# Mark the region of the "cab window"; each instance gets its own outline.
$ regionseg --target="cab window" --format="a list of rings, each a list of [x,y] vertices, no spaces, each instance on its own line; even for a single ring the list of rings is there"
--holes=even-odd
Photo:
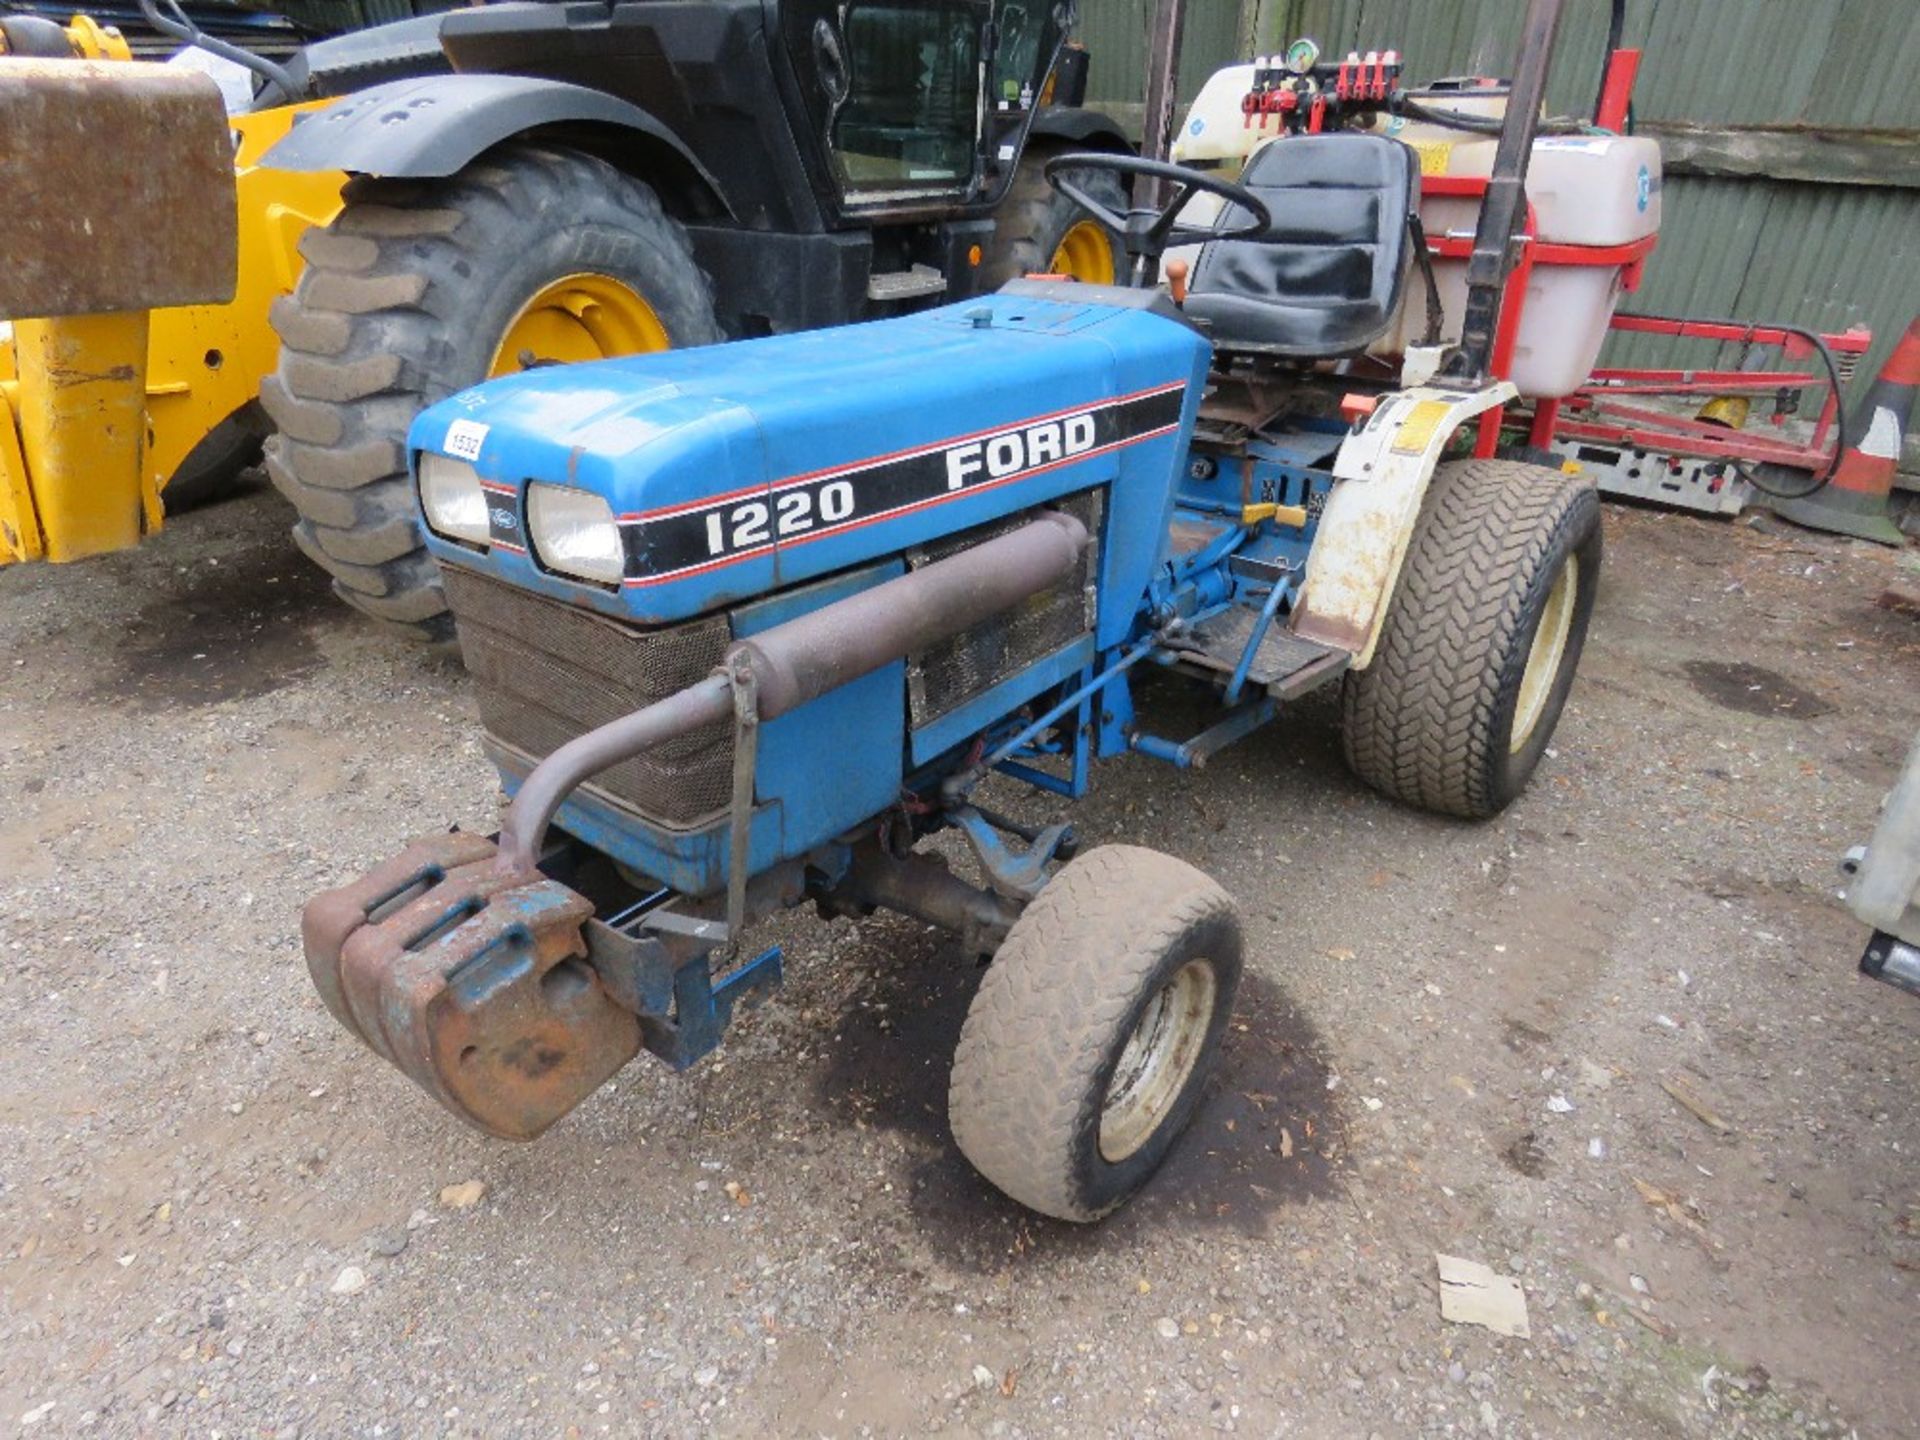
[[[836,3],[790,4],[788,39],[815,106],[838,181],[850,200],[875,199],[904,192],[965,190],[972,186],[980,145],[983,38],[989,7],[973,0],[942,4],[881,0],[840,0]]]

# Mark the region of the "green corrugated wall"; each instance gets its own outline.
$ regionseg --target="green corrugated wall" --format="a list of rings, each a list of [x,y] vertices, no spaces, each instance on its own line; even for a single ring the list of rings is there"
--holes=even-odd
[[[1868,324],[1877,341],[1864,369],[1871,374],[1920,305],[1920,194],[1909,162],[1889,185],[1671,172],[1666,179],[1661,243],[1630,306],[1641,310],[1779,320],[1829,330]],[[1897,145],[1920,147],[1920,0],[1629,0],[1626,39],[1647,51],[1636,89],[1635,121],[1715,127],[1807,127],[1841,137],[1864,130]],[[1414,82],[1457,73],[1506,73],[1526,0],[1190,0],[1182,67],[1184,101],[1211,69],[1308,33],[1329,50],[1399,48]],[[1090,103],[1138,105],[1145,67],[1144,40],[1154,0],[1081,0],[1081,37],[1093,53]],[[1568,0],[1548,98],[1554,113],[1590,114],[1604,45],[1607,0]],[[1649,337],[1626,337],[1608,352],[1615,364],[1702,363],[1712,351]]]

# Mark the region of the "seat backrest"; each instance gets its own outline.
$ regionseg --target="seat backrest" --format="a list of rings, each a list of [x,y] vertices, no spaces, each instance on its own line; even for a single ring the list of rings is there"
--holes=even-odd
[[[1369,134],[1339,133],[1280,138],[1256,150],[1239,182],[1267,205],[1273,219],[1259,239],[1206,242],[1195,265],[1185,309],[1190,316],[1208,323],[1216,348],[1322,360],[1357,353],[1388,329],[1397,313],[1409,258],[1409,217],[1418,201],[1418,164],[1413,150],[1399,141]],[[1249,216],[1243,208],[1228,204],[1215,224],[1217,230],[1245,224]]]

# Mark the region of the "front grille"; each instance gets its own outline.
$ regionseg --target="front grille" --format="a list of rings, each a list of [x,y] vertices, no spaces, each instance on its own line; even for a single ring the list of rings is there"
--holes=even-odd
[[[1050,506],[1079,518],[1094,539],[1067,577],[1018,607],[910,657],[908,673],[911,724],[916,729],[948,713],[1029,664],[1052,653],[1090,630],[1095,618],[1093,577],[1097,575],[1102,491],[1092,489]],[[918,568],[1014,530],[1034,519],[1037,511],[1027,511],[978,527],[908,553],[909,569]]]
[[[704,679],[720,662],[732,636],[724,614],[657,629],[634,627],[453,566],[442,568],[447,599],[454,615],[467,668],[474,675],[483,727],[494,740],[539,759],[587,730],[609,722]],[[598,775],[591,784],[651,818],[682,827],[724,811],[731,795],[732,725],[724,721],[675,738]]]

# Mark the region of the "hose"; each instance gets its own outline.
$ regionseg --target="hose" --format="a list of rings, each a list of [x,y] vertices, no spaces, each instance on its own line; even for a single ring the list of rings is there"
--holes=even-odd
[[[1818,354],[1828,375],[1834,406],[1832,451],[1825,468],[1811,484],[1797,490],[1779,489],[1758,479],[1758,472],[1771,462],[1751,465],[1738,461],[1732,462],[1737,473],[1758,491],[1775,499],[1795,500],[1807,498],[1826,486],[1839,467],[1846,449],[1847,413],[1842,381],[1836,361],[1824,340],[1818,333],[1796,325],[1769,322],[1766,328],[1783,331],[1801,338]],[[1755,327],[1744,321],[1714,317],[1679,317],[1641,312],[1626,315],[1620,318],[1653,320],[1680,325],[1695,324],[1747,326],[1750,335]]]
[[[138,0],[140,10],[149,25],[160,33],[185,44],[197,47],[242,66],[265,79],[280,95],[279,104],[293,104],[300,98],[300,87],[287,70],[275,62],[218,38],[205,34],[181,9],[180,0],[163,0],[173,18],[163,14],[159,8],[160,0]]]
[[[1500,135],[1505,121],[1499,118],[1473,115],[1454,110],[1428,106],[1403,94],[1394,109],[1411,118],[1447,128],[1488,135]],[[1536,126],[1535,134],[1579,134],[1591,129],[1589,122],[1572,117],[1544,117]]]

